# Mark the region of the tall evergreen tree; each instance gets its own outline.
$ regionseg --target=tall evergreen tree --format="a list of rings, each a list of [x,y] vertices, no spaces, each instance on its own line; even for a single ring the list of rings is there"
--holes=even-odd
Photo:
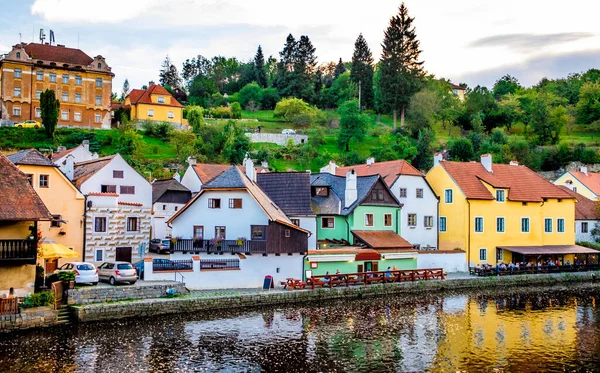
[[[58,120],[60,102],[56,99],[54,90],[46,90],[40,94],[40,103],[42,123],[45,128],[47,138],[53,138],[56,127]]]
[[[342,60],[342,58],[340,58],[338,63],[335,68],[334,73],[334,79],[336,79],[342,74],[345,72],[346,72],[346,68]]]
[[[355,47],[352,59],[351,76],[352,81],[360,88],[359,96],[360,98],[360,106],[363,106],[367,108],[372,108],[374,99],[373,82],[374,71],[372,54],[365,39],[361,33],[358,37],[355,43]]]
[[[293,71],[295,59],[297,52],[298,45],[293,35],[291,33],[286,37],[286,42],[283,49],[280,53],[280,68],[284,69],[285,71],[289,72]]]
[[[308,36],[302,35],[299,40],[297,46],[295,58],[294,71],[305,76],[311,76],[313,73],[316,66],[316,57],[315,52],[316,50],[312,44]]]
[[[170,59],[168,55],[167,55],[161,66],[161,69],[159,73],[159,81],[161,85],[165,86],[169,86],[173,88],[181,86],[180,81],[181,81],[177,69]]]
[[[315,102],[314,79],[314,73],[316,66],[316,60],[315,49],[307,35],[302,37],[297,41],[291,34],[287,37],[285,47],[280,53],[280,61],[278,65],[278,74],[275,85],[281,97],[295,97],[310,102]]]
[[[265,70],[265,62],[262,48],[259,44],[254,60],[255,79],[260,87],[265,88],[268,86],[267,78]]]
[[[126,98],[130,91],[130,85],[127,78],[126,78],[123,84],[121,98],[119,99],[123,100]]]
[[[402,3],[396,16],[391,18],[382,43],[381,68],[381,77],[379,81],[379,88],[381,92],[383,109],[393,113],[395,130],[398,110],[401,114],[401,127],[404,127],[404,115],[411,98],[421,87],[423,76],[423,61],[419,61],[419,56],[421,52],[419,48],[420,43],[417,39],[415,29],[412,25],[414,18],[409,17],[407,7]]]

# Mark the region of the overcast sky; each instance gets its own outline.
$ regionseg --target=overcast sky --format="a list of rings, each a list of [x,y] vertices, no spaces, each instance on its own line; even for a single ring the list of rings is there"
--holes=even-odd
[[[57,43],[79,48],[91,56],[102,54],[116,75],[112,90],[120,91],[124,78],[128,78],[133,88],[138,88],[152,80],[158,81],[158,70],[167,53],[180,71],[183,60],[200,54],[209,57],[221,55],[246,61],[252,59],[258,45],[262,45],[266,56],[278,56],[288,34],[309,36],[315,46],[319,62],[350,60],[355,39],[361,31],[367,40],[375,58],[379,58],[384,31],[391,16],[397,12],[400,1],[384,0],[359,1],[307,0],[292,3],[282,0],[0,0],[0,53],[4,53],[19,41],[19,32],[24,42],[38,41],[39,28],[54,30]],[[481,85],[491,86],[502,75],[509,73],[528,86],[536,83],[545,76],[554,78],[600,66],[600,2],[585,0],[556,1],[524,0],[483,1],[479,0],[406,0],[410,15],[414,17],[426,70],[430,73],[472,86]]]

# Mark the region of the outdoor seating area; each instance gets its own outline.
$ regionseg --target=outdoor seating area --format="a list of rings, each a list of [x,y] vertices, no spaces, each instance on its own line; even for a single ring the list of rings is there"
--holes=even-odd
[[[499,266],[501,265],[493,266],[488,265],[473,267],[469,267],[469,274],[475,276],[498,276],[515,275],[532,274],[553,273],[576,272],[595,271],[600,270],[600,264],[570,264],[568,265],[528,265]]]

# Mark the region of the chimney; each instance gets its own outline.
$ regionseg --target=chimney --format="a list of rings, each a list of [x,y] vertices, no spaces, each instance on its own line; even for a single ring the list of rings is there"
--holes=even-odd
[[[373,157],[371,157],[366,159],[366,165],[369,166],[375,163],[375,158]]]
[[[437,166],[443,159],[443,154],[440,152],[434,154],[433,163],[433,167]]]
[[[518,161],[514,160],[512,161],[510,161],[509,165],[512,166],[518,166],[518,164],[519,166]]]
[[[83,140],[81,145],[88,151],[89,151],[89,140]]]
[[[251,181],[255,181],[255,174],[254,163],[251,158],[247,158],[244,160],[245,170],[246,175]]]
[[[196,164],[196,158],[191,156],[187,158],[187,162],[189,166],[195,166]]]
[[[336,173],[336,170],[338,167],[335,162],[336,161],[331,160],[328,165],[327,168],[328,168],[327,172],[333,175],[337,174]]]
[[[580,168],[580,172],[584,173],[587,177],[588,173],[587,167],[583,166],[581,167]]]
[[[65,163],[65,167],[64,170],[65,174],[69,180],[73,180],[74,174],[74,156],[70,154],[66,157]]]
[[[93,153],[91,158],[94,159],[98,159],[99,157],[98,153],[96,152]]]
[[[492,155],[490,154],[484,154],[482,155],[481,156],[481,163],[488,172],[492,173]]]
[[[261,163],[261,167],[267,169],[268,169],[268,162],[266,161],[262,161]]]
[[[65,151],[66,149],[66,147],[61,145],[59,147],[58,145],[56,152],[58,152]]]
[[[347,173],[346,177],[345,200],[345,208],[350,207],[357,199],[357,175],[353,169]]]

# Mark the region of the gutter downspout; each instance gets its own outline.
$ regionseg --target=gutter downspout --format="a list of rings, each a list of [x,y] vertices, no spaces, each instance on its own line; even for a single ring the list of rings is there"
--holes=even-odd
[[[437,242],[437,249],[439,252],[440,248],[440,232],[439,228],[440,214],[440,201],[438,198],[437,203],[437,214],[438,220],[436,225],[437,227],[437,238],[436,236]]]
[[[347,225],[347,239],[349,243],[350,240],[350,227],[348,221],[348,216],[346,216],[345,219],[345,221]]]
[[[82,260],[85,261],[86,244],[87,216],[88,209],[87,205],[88,199],[88,194],[84,194],[84,204],[83,225],[83,239],[82,256]]]
[[[304,268],[304,263],[306,262],[308,254],[307,254],[303,256],[301,272],[302,274],[302,281],[306,282],[306,272]]]
[[[471,207],[469,199],[467,199],[468,209],[468,228],[467,237],[468,265],[468,270],[471,266],[471,258],[470,254],[471,250],[470,236],[471,230]]]

